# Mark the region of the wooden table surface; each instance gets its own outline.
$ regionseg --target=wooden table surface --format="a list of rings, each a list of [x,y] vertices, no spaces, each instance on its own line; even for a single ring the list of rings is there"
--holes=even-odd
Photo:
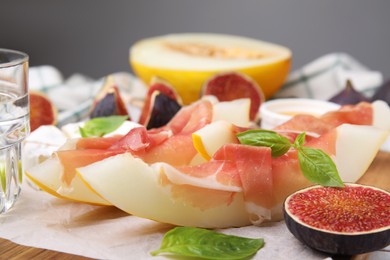
[[[38,259],[42,260],[47,259],[73,260],[90,259],[85,257],[68,254],[49,250],[24,246],[16,244],[10,241],[0,238],[0,259]],[[364,176],[359,181],[359,183],[371,185],[390,191],[390,153],[379,152],[372,164]],[[364,254],[352,257],[353,260],[363,260],[368,258],[369,254]],[[336,259],[348,259],[350,258],[338,257]],[[390,252],[385,252],[385,254],[389,254],[389,260],[390,258]]]

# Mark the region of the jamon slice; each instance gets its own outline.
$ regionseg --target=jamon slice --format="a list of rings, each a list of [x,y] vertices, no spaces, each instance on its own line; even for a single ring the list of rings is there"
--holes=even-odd
[[[276,127],[275,130],[302,131],[319,134],[322,134],[342,124],[367,125],[372,125],[384,129],[390,130],[390,120],[386,120],[390,117],[390,109],[385,102],[379,100],[372,103],[362,102],[356,105],[347,105],[342,107],[338,110],[329,112],[323,115],[319,118],[308,115],[298,115],[281,125]]]
[[[114,150],[119,149],[125,150],[140,158],[148,163],[161,162],[165,162],[174,165],[188,165],[196,154],[197,152],[193,146],[192,141],[192,133],[210,123],[212,118],[212,105],[209,101],[203,100],[184,108],[165,126],[157,129],[153,129],[148,131],[144,128],[137,128],[132,130],[116,143],[109,148]]]

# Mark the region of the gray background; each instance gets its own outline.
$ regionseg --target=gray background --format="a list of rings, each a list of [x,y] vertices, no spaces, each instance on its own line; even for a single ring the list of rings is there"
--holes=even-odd
[[[382,72],[386,78],[390,78],[390,1],[386,0],[213,0],[171,0],[95,1],[91,0],[69,1],[38,0],[32,1],[9,0],[0,2],[0,47],[18,49],[29,53],[31,66],[45,64],[51,64],[60,69],[66,77],[78,71],[92,77],[102,77],[112,72],[123,71],[131,71],[128,61],[128,49],[138,39],[164,34],[183,32],[209,32],[233,34],[256,38],[288,46],[293,52],[293,68],[297,68],[322,55],[332,52],[347,52],[369,67]]]

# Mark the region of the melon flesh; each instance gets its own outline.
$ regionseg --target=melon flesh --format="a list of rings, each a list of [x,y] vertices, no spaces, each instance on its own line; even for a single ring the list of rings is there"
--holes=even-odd
[[[233,70],[240,68],[263,65],[285,59],[291,57],[291,51],[282,46],[253,39],[242,37],[228,35],[208,34],[174,34],[151,38],[139,42],[132,46],[130,55],[132,62],[141,64],[152,67],[177,70],[213,71],[220,70]]]
[[[341,178],[345,182],[356,182],[366,171],[375,157],[380,147],[386,139],[388,135],[388,131],[369,126],[361,126],[346,124],[339,126],[337,132],[336,152],[334,160]]]
[[[27,177],[35,183],[39,187],[43,190],[57,197],[87,203],[99,205],[111,205],[110,203],[94,192],[90,189],[82,182],[78,176],[73,179],[71,188],[65,189],[62,186],[61,178],[63,170],[62,166],[58,159],[53,157],[48,159],[42,163],[27,170],[26,173]]]
[[[213,121],[224,120],[233,124],[237,126],[244,127],[249,127],[251,123],[249,116],[250,114],[250,98],[242,98],[244,99],[239,99],[232,101],[227,101],[219,102],[213,105]]]
[[[243,199],[241,193],[232,193],[233,199],[229,204],[224,204],[208,209],[202,209],[198,207],[194,207],[179,199],[175,200],[172,191],[174,185],[169,183],[164,186],[160,184],[164,177],[161,172],[157,171],[139,159],[134,158],[131,154],[125,153],[79,169],[78,170],[79,175],[99,194],[119,208],[131,214],[171,224],[187,226],[210,227],[244,226],[250,224],[249,219],[244,207]],[[207,189],[203,189],[204,194],[202,197],[202,190],[198,190],[200,199],[207,200]]]
[[[390,119],[389,121],[390,115],[390,108],[386,102],[381,100],[377,100],[372,103],[373,113],[373,121],[372,125],[377,127],[381,129],[385,129],[390,131]]]

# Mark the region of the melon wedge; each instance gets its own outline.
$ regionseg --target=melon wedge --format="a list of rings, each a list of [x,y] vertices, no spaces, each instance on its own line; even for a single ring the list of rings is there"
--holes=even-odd
[[[213,104],[213,114],[212,121],[224,120],[233,124],[237,126],[244,127],[249,127],[251,123],[250,116],[250,106],[251,102],[249,98],[244,98],[231,101],[224,101]]]
[[[56,157],[51,157],[42,163],[29,169],[25,172],[26,176],[40,188],[50,194],[60,198],[86,203],[97,205],[111,205],[110,203],[94,192],[85,185],[77,175],[75,177],[72,182],[72,187],[66,190],[62,188],[61,176],[62,174],[62,166],[59,161]]]
[[[140,159],[134,158],[131,154],[127,153],[111,157],[99,162],[78,169],[78,175],[84,180],[86,184],[112,204],[130,214],[162,222],[185,226],[210,227],[216,228],[245,226],[250,224],[249,217],[245,210],[243,200],[241,193],[234,194],[233,199],[230,204],[222,205],[206,209],[195,207],[178,199],[172,194],[172,185],[168,184],[164,185],[164,175],[155,168],[151,167]],[[188,192],[192,192],[192,188],[198,191],[199,198],[207,199],[207,196],[214,192],[207,189],[197,189],[188,185]]]
[[[220,147],[227,143],[238,143],[238,141],[233,130],[233,124],[221,120],[213,122],[198,130],[192,134],[193,143],[195,148],[198,152],[204,159],[209,160]]]
[[[367,170],[382,145],[388,136],[388,131],[371,126],[343,124],[337,128],[336,156],[334,160],[339,172],[341,179],[345,182],[356,182]]]
[[[390,119],[389,121],[390,115],[390,108],[388,104],[384,101],[380,100],[377,100],[372,103],[373,113],[373,120],[372,125],[377,127],[381,129],[385,129],[390,131]]]
[[[148,86],[153,77],[157,76],[166,80],[171,83],[183,100],[184,104],[188,104],[198,99],[203,84],[211,77],[220,72],[227,71],[236,71],[244,73],[254,79],[262,89],[266,98],[271,97],[283,84],[289,72],[292,54],[288,48],[275,44],[253,39],[231,35],[198,33],[184,33],[182,34],[173,34],[144,39],[131,46],[129,60],[134,71]]]

